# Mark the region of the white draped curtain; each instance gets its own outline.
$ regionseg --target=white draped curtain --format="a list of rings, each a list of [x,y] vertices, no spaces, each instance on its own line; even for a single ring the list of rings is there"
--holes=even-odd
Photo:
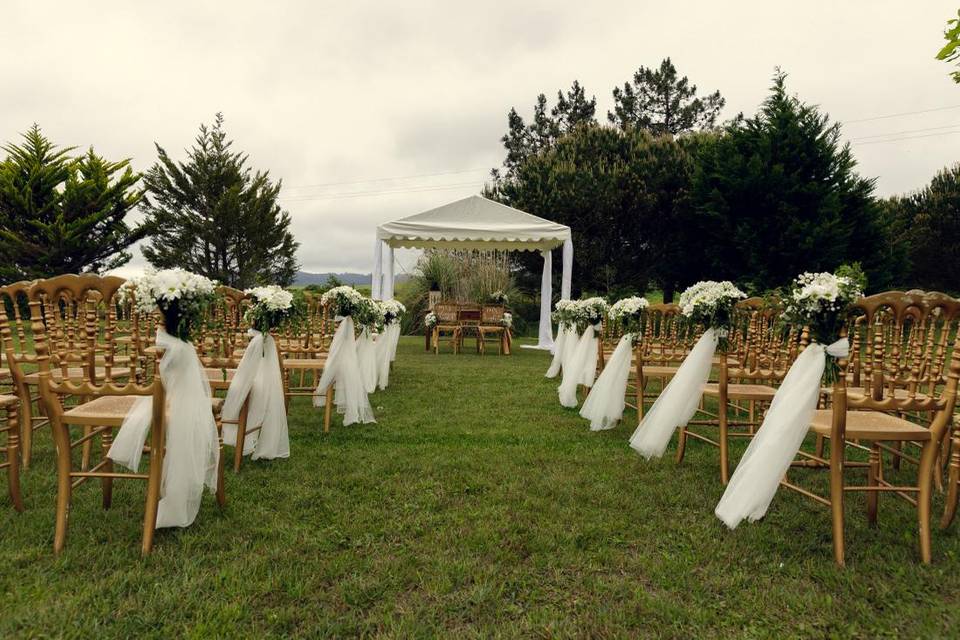
[[[371,289],[372,298],[380,300],[389,300],[394,298],[394,249],[390,244],[378,238],[375,243],[374,258],[374,269],[372,274]],[[544,259],[541,283],[541,299],[538,341],[537,348],[553,350],[554,343],[551,319],[552,303],[552,250],[548,249],[541,252]],[[572,240],[568,237],[562,243],[561,299],[569,299],[571,294],[572,278],[573,248]]]

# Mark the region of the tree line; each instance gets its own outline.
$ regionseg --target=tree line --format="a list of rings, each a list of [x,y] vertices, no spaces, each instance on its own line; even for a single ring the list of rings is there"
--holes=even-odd
[[[133,171],[128,160],[108,161],[91,149],[75,156],[73,148],[57,148],[36,124],[23,134],[21,144],[4,144],[5,159],[0,160],[0,284],[46,277],[62,273],[101,272],[122,266],[131,259],[130,248],[141,240],[144,257],[156,268],[182,267],[240,289],[259,283],[291,284],[297,271],[296,242],[290,230],[290,215],[276,203],[282,182],[271,180],[268,173],[249,169],[247,156],[232,150],[219,113],[212,126],[202,126],[183,163],[172,160],[164,148],[155,144],[159,160],[144,174]],[[144,215],[142,223],[130,225],[128,216],[138,206]]]
[[[506,153],[502,168],[495,169],[484,194],[514,207],[571,226],[575,235],[574,283],[579,289],[614,296],[661,288],[667,301],[679,290],[701,279],[731,279],[757,293],[786,285],[798,272],[834,269],[845,263],[860,263],[873,291],[897,286],[957,291],[959,263],[944,257],[960,253],[960,167],[946,168],[925,188],[909,196],[881,199],[875,196],[875,179],[859,176],[849,144],[842,142],[840,123],[787,91],[786,75],[777,69],[767,98],[752,117],[741,114],[717,125],[724,100],[718,91],[698,98],[696,86],[680,75],[668,57],[655,69],[641,67],[626,85],[613,89],[613,107],[603,124],[596,117],[596,102],[577,81],[567,93],[560,92],[552,109],[543,93],[538,97],[529,124],[513,108],[508,115],[508,130],[502,140]],[[519,255],[517,265],[523,280],[533,288],[540,279],[536,258]]]

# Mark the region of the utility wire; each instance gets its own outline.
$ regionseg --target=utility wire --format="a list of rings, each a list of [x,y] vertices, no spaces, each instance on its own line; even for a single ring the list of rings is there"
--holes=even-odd
[[[922,110],[897,113],[850,120],[842,120],[841,124],[849,124],[863,122],[914,115],[950,110],[960,108],[960,105],[954,105]]]
[[[473,173],[482,171],[487,172],[490,168],[476,168],[441,172],[389,177],[385,177],[351,181],[319,183],[308,185],[284,186],[284,189],[291,189],[314,188],[333,186],[340,186],[399,180],[406,180],[418,178],[432,177]]]
[[[891,132],[880,134],[858,136],[850,139],[851,142],[855,142],[868,139],[876,138],[880,138],[888,136],[897,136],[909,134],[922,133],[932,131],[948,129],[952,129],[960,126],[960,123],[954,123],[954,124],[935,127],[930,127],[918,129],[895,132]]]
[[[426,185],[401,189],[393,189],[374,191],[368,191],[345,193],[338,193],[285,197],[278,198],[287,202],[295,202],[344,199],[359,197],[367,197],[413,193],[419,193],[455,189],[460,189],[468,187],[479,188],[483,184],[478,182],[475,181],[471,182],[467,182],[444,185]]]

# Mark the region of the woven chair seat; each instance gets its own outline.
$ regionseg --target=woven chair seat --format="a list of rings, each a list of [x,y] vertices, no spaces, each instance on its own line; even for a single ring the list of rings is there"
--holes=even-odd
[[[777,390],[771,386],[752,384],[737,384],[729,383],[727,386],[727,395],[728,399],[753,401],[767,401],[772,400]],[[704,386],[703,391],[704,395],[713,396],[719,396],[719,384],[713,383],[709,383]]]
[[[316,358],[284,358],[282,364],[284,369],[307,370],[316,370],[324,368],[326,361],[326,355],[322,357]]]
[[[68,424],[81,425],[119,427],[137,400],[145,396],[125,395],[127,396],[102,396],[72,408],[64,412],[64,422]],[[211,406],[215,414],[222,409],[224,398],[211,398]]]
[[[859,439],[871,441],[922,441],[930,439],[930,430],[924,427],[886,413],[869,411],[848,411],[846,415],[846,424],[845,437],[850,440]],[[811,421],[811,429],[819,435],[830,436],[832,420],[832,409],[816,410]]]

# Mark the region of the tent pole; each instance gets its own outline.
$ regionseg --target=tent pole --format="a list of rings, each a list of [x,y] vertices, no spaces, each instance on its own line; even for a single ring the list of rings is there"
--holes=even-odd
[[[537,347],[540,349],[553,349],[553,338],[551,317],[552,297],[552,250],[547,250],[542,253],[544,260],[544,264],[541,283],[541,301],[538,343]]]
[[[375,242],[374,259],[374,267],[371,276],[371,298],[377,300],[381,299],[382,271],[382,251],[383,243],[378,236]]]

